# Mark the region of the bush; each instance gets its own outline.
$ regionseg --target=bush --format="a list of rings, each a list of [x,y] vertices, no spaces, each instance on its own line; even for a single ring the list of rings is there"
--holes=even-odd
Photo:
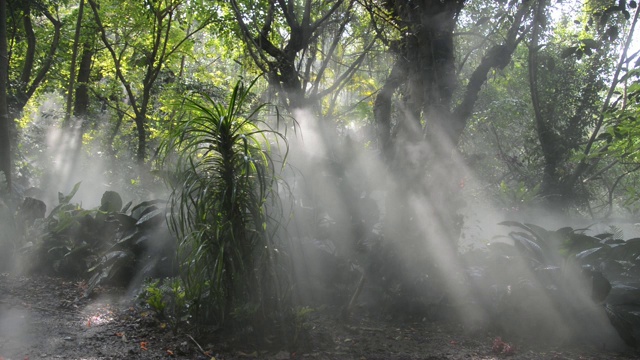
[[[180,271],[188,298],[192,303],[192,316],[203,324],[218,326],[233,326],[238,330],[250,328],[257,333],[279,321],[288,298],[287,283],[287,245],[278,237],[279,219],[272,211],[278,204],[275,162],[271,158],[270,142],[287,144],[283,136],[257,117],[266,105],[257,106],[253,111],[245,112],[252,83],[247,87],[238,81],[225,105],[205,95],[200,99],[190,100],[183,120],[174,127],[163,146],[164,157],[162,165],[166,169],[174,169],[169,173],[168,181],[173,191],[170,200],[170,229],[179,237]]]

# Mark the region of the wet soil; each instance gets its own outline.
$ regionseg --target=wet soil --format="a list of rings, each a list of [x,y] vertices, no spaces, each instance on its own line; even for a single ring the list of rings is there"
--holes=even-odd
[[[498,334],[487,332],[468,333],[453,322],[399,322],[377,320],[356,314],[348,323],[333,317],[331,311],[316,311],[310,315],[304,325],[304,338],[307,350],[303,352],[291,352],[286,349],[259,350],[243,344],[241,338],[231,342],[223,334],[200,342],[184,331],[173,333],[168,326],[121,289],[113,288],[100,288],[92,299],[83,298],[85,284],[58,278],[36,276],[24,277],[2,274],[0,278],[0,360],[65,359],[275,359],[359,359],[431,359],[572,359],[593,360],[616,359],[640,359],[640,353],[635,351],[611,352],[587,344],[556,346],[541,344],[533,345],[506,338],[501,342],[497,340]]]

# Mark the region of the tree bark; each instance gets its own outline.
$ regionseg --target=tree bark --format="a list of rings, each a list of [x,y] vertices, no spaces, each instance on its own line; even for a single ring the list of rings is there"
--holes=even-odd
[[[94,52],[90,43],[84,43],[79,68],[77,79],[77,86],[75,92],[74,107],[73,111],[76,116],[84,117],[88,114],[89,102],[89,90],[87,85],[90,79],[91,72],[91,68]]]
[[[305,108],[319,108],[320,99],[347,82],[359,67],[364,57],[366,50],[341,73],[336,75],[332,84],[321,91],[319,85],[322,79],[326,79],[325,71],[330,62],[334,60],[338,43],[345,32],[350,19],[350,12],[355,4],[356,0],[335,0],[328,9],[314,19],[311,12],[314,0],[304,0],[304,6],[298,6],[295,0],[279,0],[270,2],[263,18],[248,23],[239,2],[231,0],[231,4],[249,53],[255,63],[267,76],[270,83],[282,97],[284,105],[291,110]],[[284,44],[274,44],[270,39],[276,15],[279,15],[289,29],[289,38]],[[336,28],[332,34],[331,42],[323,52],[322,60],[314,57],[321,46],[316,43],[326,34],[330,25]],[[320,64],[312,75],[310,65],[311,61]],[[260,29],[251,29],[250,24],[262,23]],[[306,69],[300,57],[306,60]],[[370,47],[365,44],[365,50]]]
[[[494,69],[501,69],[508,65],[515,50],[522,40],[526,31],[525,22],[531,9],[530,1],[519,4],[508,29],[504,42],[494,46],[487,51],[480,64],[473,72],[463,92],[462,100],[454,108],[452,98],[457,82],[453,36],[458,17],[464,5],[464,1],[459,0],[437,1],[426,1],[414,4],[407,1],[387,1],[387,10],[393,14],[399,28],[407,27],[408,30],[401,40],[396,52],[398,57],[404,59],[406,65],[402,67],[405,73],[405,119],[400,120],[399,128],[404,130],[415,142],[425,137],[435,146],[434,150],[441,149],[443,154],[448,153],[456,147],[470,117],[482,86],[486,83],[489,73]],[[383,127],[386,121],[384,112],[376,113],[377,125]],[[390,76],[387,81],[396,82],[396,76]],[[381,90],[380,101],[386,96]],[[420,132],[415,130],[422,130],[422,137],[418,136]]]
[[[54,34],[49,46],[49,50],[44,58],[38,61],[35,60],[35,55],[37,42],[32,26],[30,2],[26,0],[23,4],[22,21],[26,35],[27,41],[27,48],[25,58],[19,83],[15,87],[14,91],[9,94],[8,100],[9,116],[18,116],[31,97],[43,81],[51,67],[60,41],[62,24],[59,20],[49,13],[47,9],[41,9],[41,14],[54,26]],[[38,68],[35,77],[33,73],[36,64],[41,64]]]
[[[84,6],[84,0],[80,0],[74,37],[72,48],[72,52],[70,68],[70,75],[67,94],[66,105],[65,117],[64,122],[64,126],[69,126],[69,122],[73,114],[72,113],[73,98],[75,87],[75,81],[76,65],[78,54],[78,50],[80,39],[82,21]]]
[[[0,0],[0,171],[4,173],[8,193],[11,191],[12,172],[11,155],[10,128],[11,130],[7,99],[8,69],[7,40],[7,12],[5,0]]]
[[[392,109],[392,99],[394,94],[400,85],[406,81],[405,74],[403,70],[406,65],[402,58],[398,57],[385,83],[376,96],[374,104],[374,116],[376,121],[378,132],[379,143],[384,155],[388,160],[391,155],[392,135],[392,121],[391,117]]]

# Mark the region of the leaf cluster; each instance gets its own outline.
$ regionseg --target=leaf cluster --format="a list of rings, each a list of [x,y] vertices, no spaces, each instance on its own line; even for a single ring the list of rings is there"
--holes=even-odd
[[[499,261],[503,266],[507,265],[513,273],[502,278],[513,289],[514,284],[526,278],[533,288],[546,293],[557,308],[566,310],[567,319],[573,323],[580,317],[585,305],[580,306],[582,293],[588,296],[593,304],[602,305],[602,311],[607,314],[612,324],[624,341],[631,346],[637,346],[637,332],[632,324],[636,319],[630,313],[635,306],[640,305],[640,291],[637,287],[636,275],[640,269],[640,239],[621,240],[620,231],[614,228],[609,232],[591,236],[585,233],[586,229],[577,229],[566,227],[551,231],[536,225],[505,220],[501,225],[519,228],[508,235],[513,244],[498,242],[488,244],[494,260]],[[523,259],[528,271],[516,270],[514,259]],[[529,311],[523,307],[520,311]],[[579,321],[575,326],[581,326]],[[621,298],[625,299],[623,304]]]
[[[46,218],[37,219],[26,230],[25,237],[37,239],[28,242],[18,251],[27,264],[32,264],[24,270],[31,272],[52,272],[63,276],[88,279],[87,296],[98,286],[109,282],[121,284],[127,284],[134,278],[134,274],[140,274],[142,278],[162,274],[171,274],[174,263],[174,242],[162,228],[166,226],[164,206],[158,207],[163,202],[155,201],[143,202],[131,208],[132,201],[123,207],[120,195],[113,191],[106,191],[101,200],[101,205],[98,209],[85,210],[80,205],[71,202],[81,184],[77,183],[69,194],[59,193],[59,203]]]
[[[230,320],[244,320],[246,311],[253,308],[251,319],[266,319],[279,313],[270,313],[283,299],[279,289],[277,267],[286,255],[286,245],[279,242],[276,236],[279,220],[268,213],[276,184],[275,165],[271,155],[271,142],[284,141],[284,136],[259,117],[264,103],[246,111],[250,103],[250,90],[255,80],[246,87],[241,80],[235,85],[226,102],[216,101],[204,93],[200,99],[189,99],[185,109],[185,115],[170,133],[163,145],[163,167],[173,169],[167,179],[172,189],[169,226],[180,240],[179,248],[181,273],[188,299],[194,302],[192,315],[201,322],[220,326]]]

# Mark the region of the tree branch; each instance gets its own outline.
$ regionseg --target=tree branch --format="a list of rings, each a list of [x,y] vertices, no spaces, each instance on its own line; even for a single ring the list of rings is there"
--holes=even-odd
[[[130,85],[124,77],[121,69],[119,60],[117,55],[113,47],[109,41],[106,34],[106,30],[101,20],[100,15],[98,11],[98,7],[94,0],[88,0],[94,14],[94,17],[100,33],[102,41],[109,52],[114,62],[117,77],[125,88],[125,90],[130,101],[131,105],[136,117],[140,114],[140,110],[136,104],[136,99],[132,89]]]
[[[26,98],[28,99],[34,94],[36,90],[44,79],[51,66],[53,62],[55,53],[57,50],[59,43],[61,34],[62,22],[55,18],[54,18],[46,9],[42,11],[46,18],[53,24],[54,28],[54,35],[50,45],[49,50],[40,68],[33,81],[29,87],[26,92]]]
[[[452,141],[456,143],[461,135],[472,112],[480,91],[487,79],[490,69],[502,69],[508,65],[511,59],[513,53],[523,38],[523,36],[518,36],[526,15],[530,9],[530,2],[527,1],[522,3],[516,13],[504,43],[500,45],[496,45],[487,51],[480,64],[473,72],[468,83],[462,100],[456,107],[453,112],[453,121],[455,121],[453,132]]]
[[[630,29],[614,74],[613,79],[602,107],[596,124],[583,153],[583,157],[576,167],[574,172],[571,177],[571,184],[575,183],[587,168],[587,164],[591,150],[596,140],[600,130],[604,122],[606,111],[609,107],[616,87],[619,81],[620,74],[633,37],[634,30],[637,24],[640,11],[636,11]]]

